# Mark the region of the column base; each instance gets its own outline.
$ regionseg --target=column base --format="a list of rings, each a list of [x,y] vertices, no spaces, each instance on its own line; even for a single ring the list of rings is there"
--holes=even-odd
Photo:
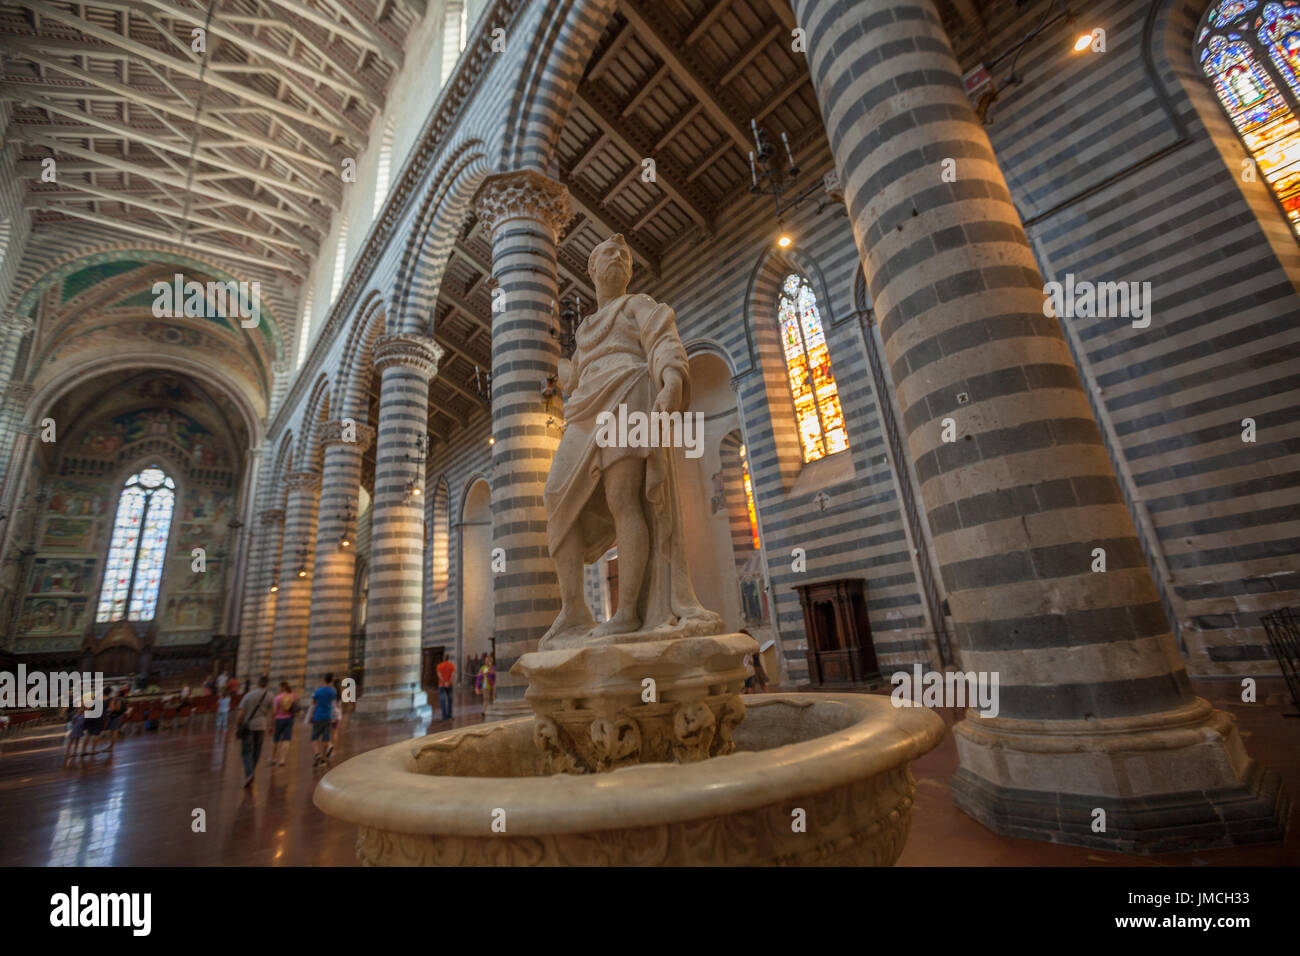
[[[1290,805],[1277,774],[1260,767],[1247,756],[1231,716],[1198,699],[1177,711],[1131,718],[1082,721],[1016,721],[969,717],[953,728],[961,766],[949,782],[958,807],[997,834],[1132,853],[1156,853],[1278,842],[1284,840]]]
[[[414,691],[398,691],[374,693],[363,693],[356,703],[352,719],[360,723],[385,722],[429,718],[432,714],[432,709],[429,703],[427,692],[421,689]]]

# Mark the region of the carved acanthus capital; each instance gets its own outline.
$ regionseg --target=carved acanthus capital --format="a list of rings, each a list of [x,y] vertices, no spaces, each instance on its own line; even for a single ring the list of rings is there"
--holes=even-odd
[[[314,472],[294,472],[285,476],[285,484],[290,494],[302,491],[314,491],[319,489],[321,482],[321,474]]]
[[[414,335],[392,334],[379,336],[374,351],[374,368],[380,372],[391,366],[402,366],[416,370],[430,378],[435,374],[439,363],[445,352],[432,338]]]
[[[262,525],[269,526],[283,523],[285,516],[285,511],[282,509],[267,509],[260,512],[258,517]]]
[[[549,226],[558,237],[574,215],[568,189],[564,184],[531,170],[518,170],[488,177],[478,191],[474,203],[476,213],[492,232],[502,223],[512,219],[527,218],[539,221]]]
[[[328,421],[323,424],[321,434],[322,445],[342,444],[354,447],[358,453],[363,453],[371,446],[376,434],[376,429],[364,424],[349,419]]]

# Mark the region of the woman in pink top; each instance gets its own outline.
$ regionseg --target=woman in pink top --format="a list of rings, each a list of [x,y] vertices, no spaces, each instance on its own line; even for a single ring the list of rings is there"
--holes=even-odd
[[[284,765],[291,742],[293,719],[298,710],[296,699],[289,683],[281,681],[280,691],[273,700],[274,726],[272,765],[277,762],[277,752],[279,765]]]

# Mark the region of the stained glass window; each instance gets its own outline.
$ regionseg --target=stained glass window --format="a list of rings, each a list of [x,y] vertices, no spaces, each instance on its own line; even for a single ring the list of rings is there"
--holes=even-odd
[[[149,621],[155,617],[167,540],[175,503],[175,482],[155,465],[129,477],[121,494],[107,556],[96,619],[100,623],[126,619],[132,621]]]
[[[745,446],[741,445],[739,452],[742,468],[743,485],[746,501],[747,511],[751,532],[754,550],[760,550],[760,541],[753,490],[750,472],[747,461]]]
[[[1228,0],[1207,10],[1198,35],[1197,59],[1265,181],[1269,185],[1295,233],[1300,237],[1300,16],[1300,2],[1268,2],[1261,7],[1257,0]]]
[[[782,342],[798,429],[805,462],[812,462],[848,448],[847,433],[815,294],[809,282],[798,274],[791,274],[783,281],[779,309]]]

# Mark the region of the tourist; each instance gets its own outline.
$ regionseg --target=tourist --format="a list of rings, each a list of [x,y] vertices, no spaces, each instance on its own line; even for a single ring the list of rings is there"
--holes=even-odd
[[[231,704],[231,698],[229,693],[223,689],[217,705],[215,729],[222,732],[226,731],[228,716]]]
[[[298,704],[288,681],[282,681],[279,686],[280,692],[275,696],[273,706],[274,722],[273,750],[271,760],[272,766],[285,764],[288,751],[291,745],[293,719],[298,711]]]
[[[268,678],[263,674],[257,680],[258,692],[250,691],[240,702],[237,721],[236,734],[241,739],[241,754],[246,775],[243,786],[248,787],[253,783],[255,769],[260,756],[264,735],[267,728],[267,716],[272,708],[268,688]]]
[[[84,707],[76,704],[68,708],[68,727],[67,746],[65,752],[65,760],[70,759],[77,752],[81,750],[84,744],[85,718]]]
[[[752,655],[753,681],[753,693],[762,693],[766,692],[769,681],[768,677],[762,663],[761,654],[756,652]]]
[[[219,691],[226,688],[229,680],[229,675],[224,671],[217,677],[215,686]]]
[[[93,754],[96,750],[96,742],[104,727],[106,720],[103,700],[96,701],[88,695],[85,702],[84,715],[84,729],[85,739],[83,743],[83,753]]]
[[[116,743],[123,737],[122,725],[129,715],[129,710],[126,704],[123,691],[111,692],[106,714],[107,718],[108,752],[111,756]]]
[[[311,719],[312,726],[311,739],[315,753],[313,767],[328,761],[331,725],[333,720],[333,706],[338,698],[338,693],[333,685],[333,673],[326,673],[322,680],[322,685],[314,691],[312,697],[314,704]]]
[[[453,705],[455,664],[449,659],[444,659],[435,667],[438,683],[438,691],[442,720],[451,720],[453,716]]]
[[[746,676],[742,693],[747,694],[753,693],[755,677],[755,669],[753,663],[753,659],[751,654],[745,654],[742,660],[745,670]]]
[[[340,680],[334,679],[333,684],[336,694],[331,711],[331,737],[325,752],[326,759],[331,757],[339,736],[342,714],[342,686]]]
[[[493,654],[487,653],[476,677],[476,694],[482,695],[484,708],[490,705],[494,699],[495,673]]]

